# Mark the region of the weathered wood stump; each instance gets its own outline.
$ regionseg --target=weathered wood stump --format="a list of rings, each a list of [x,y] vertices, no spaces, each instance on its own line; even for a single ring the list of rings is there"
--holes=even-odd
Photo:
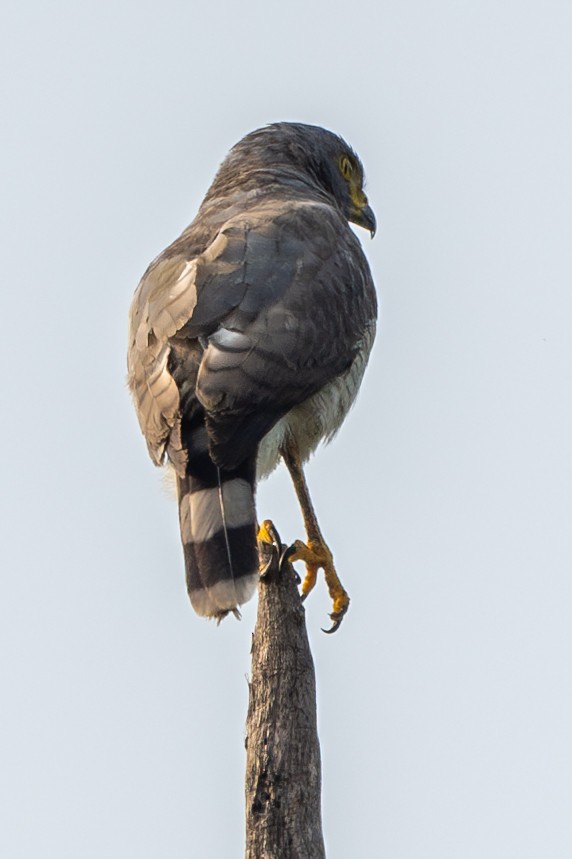
[[[264,545],[263,550],[269,560],[268,570],[260,582],[257,620],[252,642],[252,663],[246,731],[246,859],[323,859],[325,853],[321,820],[321,762],[317,728],[315,671],[307,634],[304,609],[298,592],[295,572],[288,562],[279,565],[277,549]]]

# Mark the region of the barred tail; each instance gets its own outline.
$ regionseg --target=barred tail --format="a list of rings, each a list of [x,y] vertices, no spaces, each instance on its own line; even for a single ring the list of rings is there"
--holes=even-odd
[[[187,476],[178,478],[179,517],[186,569],[187,588],[193,608],[199,615],[221,619],[230,611],[235,611],[253,595],[258,579],[258,555],[256,537],[256,516],[254,498],[255,474],[255,458],[243,462],[238,468],[231,470],[220,469],[212,461],[209,455],[206,429],[202,420],[195,419],[194,426],[187,426],[185,440],[188,453]]]

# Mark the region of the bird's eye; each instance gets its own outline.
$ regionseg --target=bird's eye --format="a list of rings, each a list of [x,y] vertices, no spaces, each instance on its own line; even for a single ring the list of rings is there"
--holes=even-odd
[[[340,157],[339,165],[341,173],[346,180],[349,180],[351,176],[353,171],[353,167],[349,158],[345,155]]]

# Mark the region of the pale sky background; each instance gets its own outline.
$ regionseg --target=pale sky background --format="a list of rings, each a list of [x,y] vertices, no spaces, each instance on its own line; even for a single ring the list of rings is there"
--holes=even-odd
[[[219,162],[242,134],[273,120],[297,120],[324,125],[344,135],[362,156],[380,229],[374,243],[361,231],[383,306],[380,331],[360,399],[337,440],[317,455],[309,471],[316,506],[353,604],[341,631],[331,638],[320,633],[329,605],[322,585],[308,602],[307,618],[317,669],[324,784],[324,826],[329,859],[555,859],[572,856],[572,592],[571,465],[572,7],[568,0],[315,2],[33,2],[4,0],[1,26],[2,396],[2,589],[0,611],[0,856],[12,859],[233,859],[243,854],[243,743],[250,641],[256,602],[218,628],[196,617],[187,602],[175,509],[146,453],[125,387],[126,317],[133,290],[148,263],[190,222]],[[273,518],[286,539],[302,536],[297,506],[285,475],[277,474],[259,491],[259,513]]]

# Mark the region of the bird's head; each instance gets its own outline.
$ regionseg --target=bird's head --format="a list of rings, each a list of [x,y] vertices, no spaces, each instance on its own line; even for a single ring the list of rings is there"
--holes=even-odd
[[[272,124],[248,134],[231,151],[222,166],[218,179],[219,183],[227,179],[227,172],[245,177],[251,169],[254,173],[263,168],[291,172],[294,182],[296,177],[315,186],[332,198],[347,220],[370,231],[372,238],[376,230],[376,220],[364,190],[364,171],[359,157],[341,137],[321,127],[299,123],[282,122]]]

